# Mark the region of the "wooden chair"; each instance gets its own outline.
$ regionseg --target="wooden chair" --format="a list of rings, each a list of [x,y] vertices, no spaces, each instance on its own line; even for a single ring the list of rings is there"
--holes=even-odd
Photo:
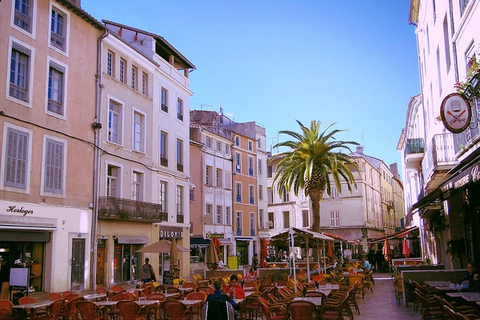
[[[81,296],[79,294],[71,293],[66,293],[68,294],[64,294],[63,297],[64,300],[68,301],[75,300],[73,299],[77,298]]]
[[[11,319],[12,317],[12,312],[13,304],[11,301],[2,299],[1,301],[0,299],[0,319]]]
[[[112,291],[116,293],[117,293],[121,292],[125,290],[122,286],[118,285],[114,285],[112,288]]]
[[[317,318],[316,306],[312,302],[306,301],[291,301],[287,306],[287,311],[289,316],[291,320],[309,320]]]
[[[259,295],[258,300],[260,302],[261,308],[266,319],[269,320],[285,320],[288,318],[288,314],[285,308],[286,307],[275,305],[271,305],[267,300],[260,296]]]
[[[94,303],[89,301],[81,301],[76,304],[76,308],[78,309],[78,314],[80,319],[83,320],[102,320],[106,319],[106,313],[104,307],[100,307]]]
[[[20,305],[35,303],[38,301],[35,298],[31,297],[21,297],[18,302],[19,302]]]
[[[209,294],[213,294],[214,292],[213,288],[209,287],[199,287],[195,290],[197,290],[197,292],[203,292],[207,294],[207,297]]]
[[[107,290],[103,287],[97,287],[96,292],[102,294],[106,294],[107,292]]]
[[[373,294],[373,284],[374,284],[372,280],[373,280],[373,275],[372,277],[373,271],[369,271],[365,274],[363,283],[364,289],[369,289]]]
[[[168,300],[163,303],[164,313],[165,319],[170,320],[189,320],[191,315],[187,312],[187,309],[185,305],[179,301],[175,300]]]
[[[146,297],[147,300],[152,300],[165,301],[165,295],[162,293],[156,292],[148,295]]]
[[[344,311],[346,307],[348,296],[348,292],[346,292],[337,299],[327,299],[322,305],[319,312],[320,316],[319,318],[323,320],[343,320]]]
[[[113,296],[108,300],[112,301],[118,301],[131,300],[131,296],[124,292],[125,293],[120,293]]]
[[[85,301],[86,300],[82,297],[78,296],[69,301],[65,300],[65,308],[68,314],[68,318],[74,320],[76,320],[78,316],[78,312],[77,305],[79,302]]]
[[[49,296],[49,298],[51,301],[64,300],[62,294],[58,293],[50,293]]]
[[[121,316],[121,320],[146,320],[146,314],[143,312],[144,310],[139,304],[133,301],[120,301],[117,303],[117,307]]]
[[[396,277],[394,280],[394,284],[396,300],[399,305],[400,303],[403,298],[403,281],[401,277]],[[408,307],[407,303],[406,304]]]
[[[56,300],[52,302],[48,307],[47,305],[45,312],[46,312],[46,316],[48,320],[65,320],[68,318],[68,314],[69,312],[66,308],[65,304],[65,300],[60,299],[62,300]]]
[[[353,275],[348,277],[349,286],[351,287],[352,286],[357,282],[360,284],[357,287],[356,292],[361,294],[363,300],[364,298],[364,277],[363,277],[359,275],[357,276]]]

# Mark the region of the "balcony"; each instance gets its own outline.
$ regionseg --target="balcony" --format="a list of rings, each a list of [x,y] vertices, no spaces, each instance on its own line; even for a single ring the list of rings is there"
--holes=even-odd
[[[423,158],[424,154],[424,140],[421,138],[415,138],[411,139],[407,139],[404,157],[407,170],[408,169],[416,169],[420,164]]]
[[[119,220],[138,221],[151,223],[164,221],[168,221],[168,216],[167,212],[162,212],[160,204],[137,201],[112,197],[99,197],[98,212],[98,220]]]
[[[455,155],[454,140],[454,135],[450,132],[445,134],[435,134],[426,149],[422,163],[422,168],[425,184],[425,188],[429,193],[433,190],[445,179],[445,175],[457,162]]]

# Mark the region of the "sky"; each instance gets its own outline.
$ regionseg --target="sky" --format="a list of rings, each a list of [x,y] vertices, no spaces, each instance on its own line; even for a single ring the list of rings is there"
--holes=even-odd
[[[388,165],[401,162],[401,155],[396,148],[405,120],[409,99],[420,93],[415,27],[408,24],[409,0],[351,0],[337,1],[315,0],[142,0],[82,0],[82,8],[99,20],[106,19],[147,31],[163,37],[195,65],[196,69],[189,74],[190,88],[194,93],[190,101],[190,109],[219,110],[221,105],[224,113],[238,122],[255,121],[266,129],[267,148],[289,137],[277,134],[281,130],[301,131],[296,119],[308,127],[313,119],[321,121],[323,131],[333,124],[333,129],[345,130],[335,136],[337,140],[354,141],[364,146],[364,153],[382,160]]]

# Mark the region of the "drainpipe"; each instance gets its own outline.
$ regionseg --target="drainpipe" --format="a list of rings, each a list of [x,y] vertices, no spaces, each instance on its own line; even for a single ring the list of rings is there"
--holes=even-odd
[[[104,86],[102,82],[102,78],[101,74],[102,70],[102,40],[109,34],[108,29],[105,29],[104,33],[99,37],[97,39],[97,65],[95,79],[96,84],[95,93],[95,118],[91,128],[94,130],[94,154],[93,165],[94,169],[93,182],[93,201],[92,216],[91,239],[90,288],[96,291],[96,277],[97,255],[97,237],[98,215],[98,209],[99,181],[101,153],[99,149],[101,134],[101,124],[102,90]]]

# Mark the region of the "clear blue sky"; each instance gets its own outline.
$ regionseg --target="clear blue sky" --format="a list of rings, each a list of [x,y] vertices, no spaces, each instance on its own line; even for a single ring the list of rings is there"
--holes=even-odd
[[[388,165],[395,162],[400,163],[400,155],[396,149],[401,130],[404,126],[408,100],[420,92],[414,27],[408,24],[408,0],[354,0],[338,1],[312,0],[189,0],[162,1],[158,0],[82,0],[82,8],[99,20],[106,19],[161,35],[197,67],[190,75],[190,86],[194,94],[190,102],[191,109],[219,110],[220,103],[225,113],[232,114],[236,122],[255,121],[266,128],[268,146],[283,138],[277,135],[279,130],[299,131],[296,119],[307,125],[313,120],[321,120],[323,129],[336,121],[335,128],[348,130],[336,136],[341,140],[353,140],[363,145],[365,153],[383,160]]]

